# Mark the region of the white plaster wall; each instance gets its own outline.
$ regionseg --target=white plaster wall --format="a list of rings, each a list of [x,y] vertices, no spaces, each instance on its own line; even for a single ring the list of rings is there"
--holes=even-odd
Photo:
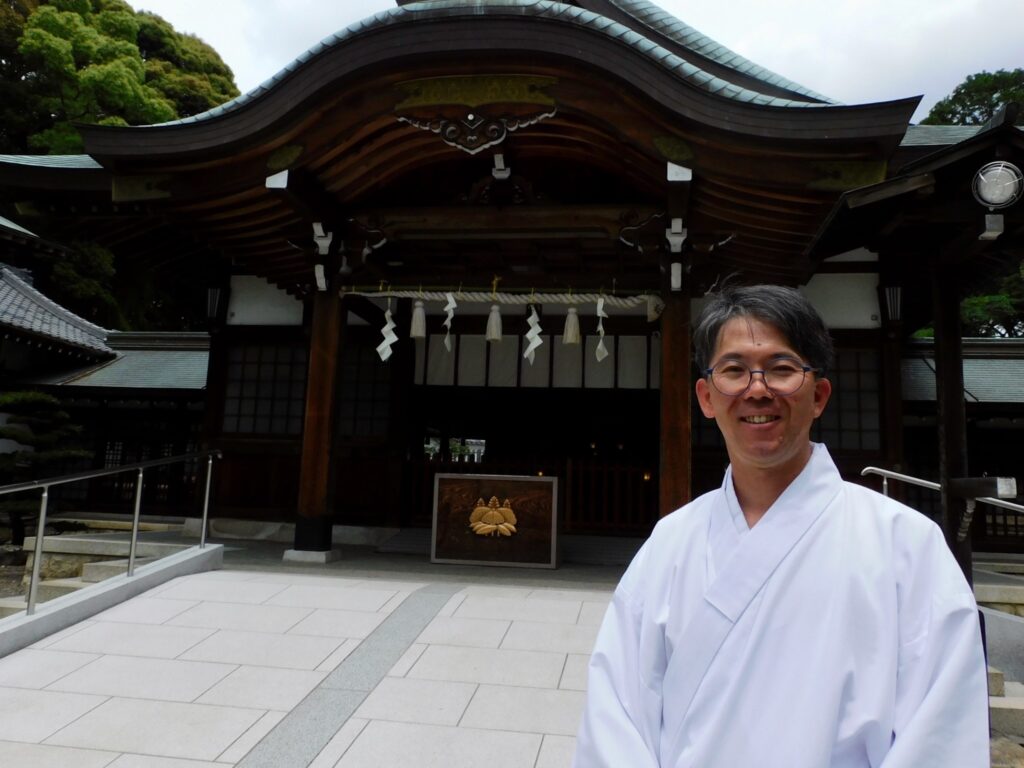
[[[872,329],[880,327],[880,311],[877,292],[878,275],[874,273],[828,273],[815,275],[801,290],[821,315],[827,327],[837,329]],[[707,300],[701,296],[691,300],[691,321],[695,323]],[[864,251],[859,261],[869,260],[870,252]]]
[[[265,280],[256,276],[236,275],[231,277],[231,286],[227,317],[227,325],[256,325],[297,326],[302,324],[303,310],[303,303]]]
[[[815,275],[801,290],[818,311],[829,328],[840,329],[874,329],[880,327],[880,312],[877,289],[879,279],[877,274],[869,273],[830,273]]]

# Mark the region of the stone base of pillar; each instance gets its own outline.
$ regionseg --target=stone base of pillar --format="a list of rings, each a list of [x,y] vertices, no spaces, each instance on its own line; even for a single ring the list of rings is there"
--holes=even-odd
[[[324,564],[342,559],[340,550],[333,550],[321,551],[289,549],[285,551],[282,559],[285,562]]]

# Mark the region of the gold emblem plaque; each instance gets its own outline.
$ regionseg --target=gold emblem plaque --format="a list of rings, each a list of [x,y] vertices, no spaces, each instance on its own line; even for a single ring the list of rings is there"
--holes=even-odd
[[[439,563],[478,564],[544,568],[557,568],[557,510],[558,488],[557,478],[547,477],[438,473],[435,478],[431,561]]]

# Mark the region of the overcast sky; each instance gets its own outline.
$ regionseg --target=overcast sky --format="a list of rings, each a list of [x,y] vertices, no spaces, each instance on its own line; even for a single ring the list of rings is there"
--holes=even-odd
[[[921,95],[925,98],[914,118],[915,122],[968,75],[982,70],[1024,68],[1024,0],[660,0],[658,4],[691,26],[751,60],[813,90],[850,105]],[[180,31],[194,33],[214,47],[234,72],[238,86],[244,92],[266,80],[320,40],[358,20],[395,6],[394,0],[131,0],[136,8],[156,11]]]

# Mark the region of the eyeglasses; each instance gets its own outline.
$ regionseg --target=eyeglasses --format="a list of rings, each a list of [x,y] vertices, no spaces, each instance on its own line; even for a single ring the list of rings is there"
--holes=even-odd
[[[752,386],[754,374],[761,374],[766,388],[775,395],[785,396],[795,393],[802,385],[807,373],[818,373],[821,369],[803,365],[800,361],[790,358],[779,358],[772,361],[769,366],[762,370],[752,369],[742,361],[729,359],[723,360],[711,368],[706,369],[704,373],[719,392],[727,396],[738,396],[743,394]]]

